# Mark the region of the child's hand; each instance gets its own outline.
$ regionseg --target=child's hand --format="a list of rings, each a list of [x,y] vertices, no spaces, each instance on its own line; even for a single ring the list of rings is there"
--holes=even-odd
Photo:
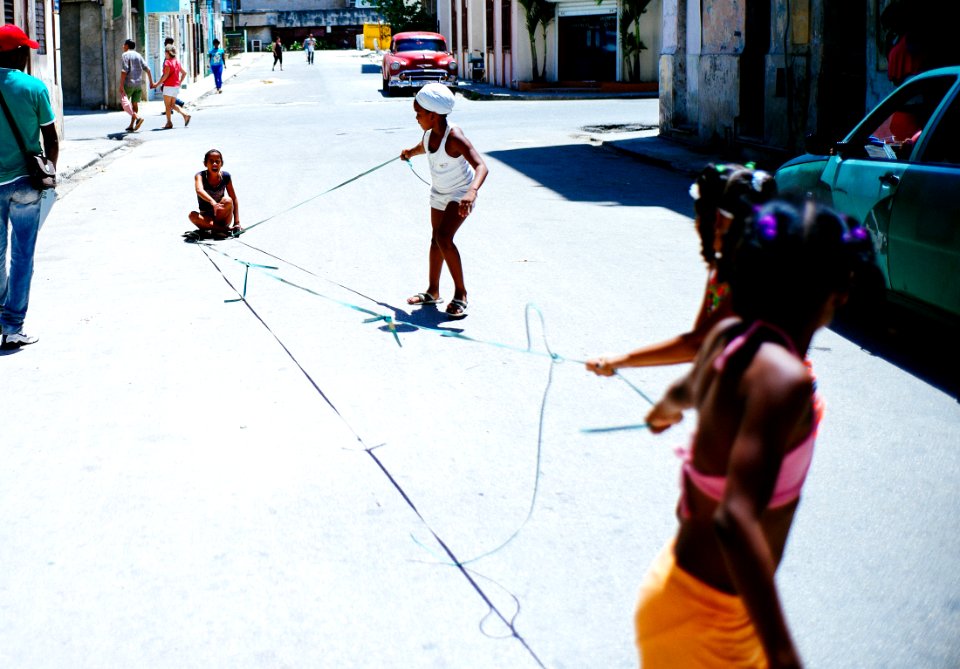
[[[471,187],[459,202],[459,213],[462,218],[467,217],[472,212],[477,193]]]
[[[595,358],[587,361],[585,367],[589,370],[600,376],[613,376],[616,372],[616,368],[609,364],[609,362],[604,358]]]
[[[401,151],[400,156],[401,160],[405,161],[409,161],[412,156],[411,155],[410,150],[406,149],[405,149]]]
[[[683,416],[681,411],[668,409],[662,401],[651,409],[646,418],[646,421],[651,432],[655,434],[658,434],[668,429],[681,421]]]

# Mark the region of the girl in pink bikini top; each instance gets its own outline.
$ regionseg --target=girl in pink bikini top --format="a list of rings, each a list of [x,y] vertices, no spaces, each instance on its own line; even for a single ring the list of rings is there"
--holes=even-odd
[[[810,203],[802,207],[774,201],[747,217],[741,243],[732,258],[730,283],[732,307],[738,318],[721,322],[708,334],[689,374],[674,383],[646,417],[651,432],[660,433],[681,420],[685,409],[696,407],[698,424],[693,453],[687,454],[682,468],[685,495],[694,487],[716,503],[707,508],[693,508],[692,501],[681,498],[681,523],[671,548],[676,568],[706,588],[740,599],[764,652],[766,663],[781,667],[800,667],[800,661],[781,607],[774,576],[781,560],[793,522],[796,502],[809,470],[821,411],[811,372],[802,362],[815,331],[827,324],[844,300],[857,272],[868,267],[874,250],[867,231],[833,212]],[[655,594],[674,597],[670,605],[686,612],[691,605],[676,592],[663,587]],[[719,620],[714,630],[720,647],[729,631]],[[693,666],[696,659],[692,657],[674,666]],[[685,648],[679,646],[671,652],[682,657]]]
[[[773,492],[767,508],[781,507],[798,499],[812,461],[817,431],[824,409],[822,398],[815,392],[812,399],[813,419],[810,431],[802,441],[790,449],[783,458]],[[718,373],[723,371],[729,358],[742,348],[751,338],[762,335],[764,331],[773,333],[782,345],[795,355],[799,356],[791,339],[777,326],[761,321],[756,321],[742,333],[732,339],[714,360],[713,367]],[[701,473],[692,464],[692,448],[676,448],[676,453],[683,461],[681,476],[686,478],[707,497],[719,502],[723,497],[728,477]],[[685,519],[689,516],[684,487],[681,481],[680,513]],[[810,369],[809,361],[804,360],[805,365]]]

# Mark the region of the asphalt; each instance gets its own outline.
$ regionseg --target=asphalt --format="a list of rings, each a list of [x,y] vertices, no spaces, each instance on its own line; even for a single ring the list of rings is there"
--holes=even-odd
[[[598,140],[602,145],[643,162],[694,177],[707,162],[721,160],[718,156],[703,152],[680,142],[660,137],[657,129],[653,128],[626,139]],[[61,142],[61,153],[58,171],[60,182],[69,182],[71,178],[136,139],[137,133],[117,133],[108,137],[77,140],[73,129],[80,124],[82,117],[93,112],[81,109],[66,109],[64,113],[65,135]],[[602,99],[635,99],[652,97],[646,93],[602,92],[572,88],[566,89],[559,88],[524,92],[483,83],[463,81],[459,89],[460,94],[478,100],[523,100],[530,101]],[[215,93],[212,75],[182,89],[180,96],[188,110],[203,97]],[[239,55],[231,59],[224,75],[225,82],[242,72],[259,54],[250,53]]]

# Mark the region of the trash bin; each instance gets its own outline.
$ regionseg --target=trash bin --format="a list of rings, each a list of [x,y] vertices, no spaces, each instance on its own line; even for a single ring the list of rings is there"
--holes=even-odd
[[[475,56],[471,56],[469,60],[471,78],[473,82],[482,82],[485,75],[485,65],[483,55],[477,55]]]

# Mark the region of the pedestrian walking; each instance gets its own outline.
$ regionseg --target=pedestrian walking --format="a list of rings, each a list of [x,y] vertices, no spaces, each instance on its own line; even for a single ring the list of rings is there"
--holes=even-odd
[[[208,233],[215,238],[224,238],[238,234],[242,231],[240,224],[238,199],[235,192],[231,175],[222,169],[223,157],[219,150],[211,149],[205,154],[203,163],[206,169],[195,175],[195,189],[198,201],[199,211],[190,211],[189,220],[202,232]]]
[[[311,32],[304,41],[304,48],[306,52],[307,63],[311,65],[314,63],[314,53],[316,45],[316,40]]]
[[[702,171],[689,191],[694,200],[695,223],[701,244],[701,254],[708,267],[707,280],[700,308],[692,330],[662,342],[645,346],[626,354],[591,358],[586,363],[586,368],[598,375],[611,376],[619,369],[685,363],[692,361],[708,333],[720,321],[732,315],[729,283],[729,261],[742,233],[744,219],[752,210],[752,206],[767,203],[776,193],[776,187],[771,175],[764,171],[733,164],[709,164]]]
[[[18,132],[27,152],[39,154],[42,148],[47,158],[55,164],[58,160],[59,146],[54,114],[46,84],[25,72],[31,49],[38,49],[39,45],[15,25],[3,25],[0,29],[0,94],[17,128],[10,126],[5,110],[0,120],[0,219],[3,227],[0,233],[0,348],[7,350],[35,343],[39,339],[24,332],[23,327],[28,307],[37,237],[41,223],[42,198],[50,197],[32,187],[25,155],[17,138]]]
[[[468,305],[460,253],[453,240],[460,227],[473,210],[478,191],[488,174],[488,169],[483,159],[459,127],[448,122],[447,117],[453,110],[455,102],[454,94],[442,84],[427,84],[417,93],[414,103],[416,119],[424,133],[420,143],[401,152],[401,159],[406,160],[421,154],[427,154],[432,180],[430,198],[432,235],[429,253],[428,285],[426,291],[407,298],[410,305],[437,304],[443,302],[439,296],[439,284],[442,267],[446,263],[454,283],[454,295],[445,312],[451,317],[465,316]]]
[[[170,44],[165,49],[166,59],[164,60],[162,77],[155,84],[156,88],[162,88],[165,109],[166,125],[162,129],[172,129],[171,111],[177,111],[184,118],[184,127],[188,126],[192,116],[185,113],[181,106],[176,103],[184,73],[183,69],[177,58],[176,46]]]
[[[146,72],[149,87],[153,85],[152,74],[143,56],[136,51],[136,43],[131,39],[126,39],[122,45],[123,52],[121,56],[120,95],[129,99],[131,119],[126,131],[130,132],[139,130],[145,120],[139,114],[139,105],[141,101],[146,102],[143,85],[143,76]]]
[[[821,410],[812,376],[804,359],[814,333],[828,322],[843,303],[860,268],[869,270],[873,249],[867,230],[811,202],[800,207],[772,201],[750,217],[734,262],[731,292],[736,317],[722,321],[708,335],[689,374],[674,383],[646,417],[651,431],[659,434],[681,420],[684,409],[697,408],[698,422],[689,451],[684,454],[677,534],[654,561],[643,582],[635,622],[641,664],[644,669],[687,667],[800,667],[800,661],[781,606],[774,577],[781,560],[811,460]]]
[[[274,59],[272,70],[275,70],[277,64],[280,63],[280,70],[283,71],[282,55],[283,57],[283,46],[280,37],[277,36],[272,46],[272,50]]]
[[[166,53],[166,48],[175,44],[174,39],[170,37],[166,37],[164,40],[164,49]],[[181,107],[185,107],[185,102],[178,97],[175,100],[175,104]]]
[[[218,39],[212,40],[212,49],[208,52],[210,70],[214,77],[215,85],[218,94],[222,93],[222,75],[225,64],[225,51],[220,47],[220,43]]]

